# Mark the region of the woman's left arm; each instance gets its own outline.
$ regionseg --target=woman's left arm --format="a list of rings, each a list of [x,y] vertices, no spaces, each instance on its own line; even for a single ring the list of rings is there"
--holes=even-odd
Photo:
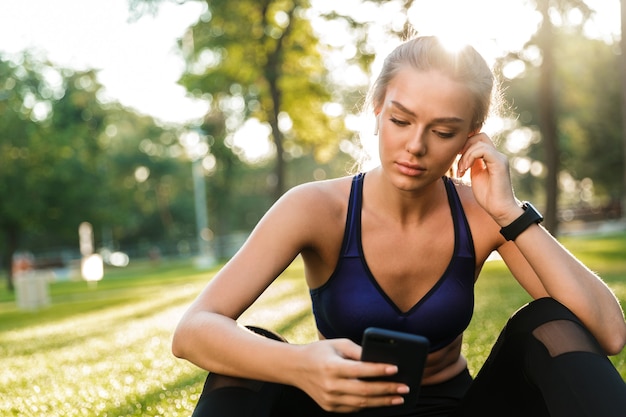
[[[520,234],[515,240],[503,244],[498,250],[503,259],[520,284],[535,298],[543,296],[550,296],[566,306],[577,315],[597,339],[607,354],[616,355],[622,350],[626,342],[626,325],[623,312],[616,297],[606,284],[568,251],[541,226],[533,225]]]
[[[534,223],[510,242],[503,239],[498,251],[517,280],[533,297],[550,296],[568,307],[588,328],[594,335],[607,353],[612,355],[620,352],[626,343],[626,325],[623,312],[615,295],[603,281],[570,253],[546,229]],[[459,163],[460,176],[471,166],[472,191],[477,202],[493,219],[501,227],[507,226],[524,213],[513,193],[510,178],[507,158],[496,150],[490,139],[484,133],[469,138]]]

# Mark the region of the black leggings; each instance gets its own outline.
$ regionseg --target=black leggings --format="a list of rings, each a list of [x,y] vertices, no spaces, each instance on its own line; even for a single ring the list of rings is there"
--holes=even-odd
[[[421,386],[419,405],[410,414],[394,412],[393,407],[384,407],[351,414],[356,416],[381,417],[398,416],[440,417],[491,416],[616,417],[626,417],[626,384],[593,337],[574,314],[552,298],[542,298],[532,302],[513,315],[500,335],[483,367],[473,381],[467,370],[443,384]],[[319,417],[345,414],[325,412],[307,395],[296,387],[210,374],[192,417]],[[250,329],[265,336],[281,340],[280,336],[258,328]]]

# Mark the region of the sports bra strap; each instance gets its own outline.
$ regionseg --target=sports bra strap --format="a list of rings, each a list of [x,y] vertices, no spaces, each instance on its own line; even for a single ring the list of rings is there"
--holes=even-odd
[[[363,183],[364,173],[360,173],[353,177],[348,209],[348,221],[346,225],[346,231],[344,237],[343,248],[342,252],[345,257],[359,257],[359,244],[360,246],[358,229],[360,228]]]
[[[448,177],[443,177],[446,188],[450,209],[451,210],[455,229],[455,251],[459,256],[474,257],[475,253],[471,231],[459,196],[453,181]]]

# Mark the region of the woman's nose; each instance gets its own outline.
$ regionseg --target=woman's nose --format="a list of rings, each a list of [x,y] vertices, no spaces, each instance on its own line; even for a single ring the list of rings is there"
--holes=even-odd
[[[414,155],[422,156],[426,153],[427,149],[426,138],[426,133],[423,129],[419,129],[408,139],[406,146],[406,151]]]

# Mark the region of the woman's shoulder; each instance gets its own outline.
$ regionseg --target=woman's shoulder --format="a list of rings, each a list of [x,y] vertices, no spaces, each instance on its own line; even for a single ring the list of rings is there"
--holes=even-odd
[[[462,178],[448,177],[449,181],[453,184],[460,199],[463,205],[464,211],[479,209],[484,211],[478,204],[473,194],[472,188],[470,182],[466,181]]]
[[[479,219],[482,221],[493,222],[493,220],[485,210],[478,203],[473,193],[471,183],[460,178],[450,178],[451,182],[453,183],[462,203],[464,212],[465,212],[466,216]]]
[[[327,207],[334,204],[342,205],[347,203],[353,177],[347,176],[338,178],[308,182],[296,186],[292,188],[285,194],[284,198],[297,201],[304,204],[310,204],[313,206],[318,206]]]
[[[321,251],[336,240],[341,244],[341,235],[346,218],[351,182],[350,176],[341,178],[309,182],[298,185],[292,188],[282,196],[271,211],[270,218],[274,219],[272,224],[284,230],[292,236],[297,236],[301,248],[316,248]]]
[[[351,176],[332,179],[308,182],[295,186],[287,191],[276,203],[270,211],[273,215],[300,227],[306,226],[316,228],[335,219],[344,220],[347,209],[351,184]]]

